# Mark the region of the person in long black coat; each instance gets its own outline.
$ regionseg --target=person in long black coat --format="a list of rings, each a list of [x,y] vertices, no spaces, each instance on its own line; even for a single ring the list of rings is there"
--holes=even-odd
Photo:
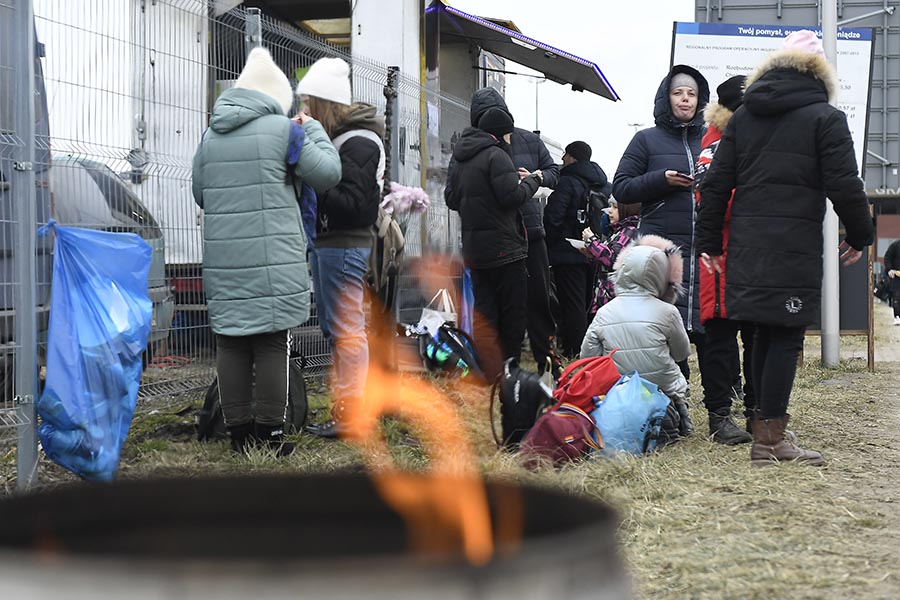
[[[894,317],[894,325],[900,325],[900,276],[900,242],[900,238],[891,243],[885,253],[884,258],[884,272],[890,284],[891,297]]]
[[[793,435],[785,435],[788,403],[806,327],[814,323],[820,312],[823,269],[823,221],[829,197],[847,232],[841,250],[845,266],[859,259],[862,250],[873,242],[874,230],[845,114],[830,104],[837,96],[839,85],[837,75],[824,56],[820,42],[812,31],[797,31],[786,38],[784,48],[770,55],[748,79],[743,104],[730,119],[709,171],[701,186],[697,228],[697,251],[708,269],[721,269],[718,258],[722,253],[722,230],[729,199],[734,189],[729,234],[725,301],[732,319],[757,323],[753,354],[753,381],[759,404],[759,414],[750,422],[754,439],[750,460],[758,466],[778,461],[795,461],[816,465],[825,463],[820,453],[799,448]]]
[[[559,349],[569,359],[578,356],[588,325],[588,311],[593,290],[594,269],[585,256],[568,242],[566,238],[581,240],[583,231],[586,226],[579,216],[585,209],[585,199],[589,189],[593,187],[609,195],[607,176],[599,165],[591,161],[592,150],[588,144],[582,141],[574,141],[566,147],[557,187],[548,199],[543,219],[549,256],[558,303],[558,310],[556,316]]]
[[[676,65],[662,81],[655,96],[654,111],[655,127],[637,131],[620,160],[613,182],[613,195],[620,204],[641,204],[641,217],[638,235],[655,234],[669,239],[682,247],[684,260],[683,281],[684,294],[675,302],[690,338],[697,348],[701,377],[704,370],[703,331],[700,321],[699,286],[699,273],[693,251],[695,206],[691,188],[695,163],[700,153],[704,127],[703,110],[709,99],[708,83],[699,71],[687,65]],[[693,431],[693,425],[687,412],[687,404],[681,404],[681,435],[690,435]],[[684,375],[689,378],[688,364],[686,359],[679,364]]]
[[[551,309],[551,287],[548,251],[542,219],[542,206],[539,198],[531,198],[519,208],[527,233],[527,257],[526,264],[528,272],[527,307],[527,332],[532,355],[542,373],[549,357],[554,375],[558,376],[562,366],[553,349],[556,325]],[[555,164],[539,134],[522,128],[514,126],[510,139],[510,154],[515,167],[529,173],[540,170],[543,177],[541,187],[555,188],[558,180],[560,167]],[[507,113],[514,120],[502,95],[495,88],[487,87],[475,91],[471,99],[470,112],[471,126],[476,127],[482,115],[490,109],[499,109]],[[457,163],[451,156],[444,199],[453,194],[453,172]]]
[[[520,209],[536,192],[543,178],[540,169],[521,179],[509,153],[509,141],[513,126],[512,118],[505,111],[495,108],[485,112],[478,121],[478,127],[466,128],[454,149],[455,168],[450,172],[450,193],[446,195],[447,207],[460,213],[463,257],[471,272],[474,296],[474,339],[482,369],[490,382],[501,372],[503,358],[519,359],[527,322],[527,239]]]

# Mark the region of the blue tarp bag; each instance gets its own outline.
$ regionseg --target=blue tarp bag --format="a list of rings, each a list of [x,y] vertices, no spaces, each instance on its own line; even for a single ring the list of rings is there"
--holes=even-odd
[[[152,304],[148,296],[148,281],[152,248],[136,234],[107,232],[59,226],[52,220],[38,231],[41,237],[55,231],[54,256],[45,388],[36,406],[42,422],[38,431],[44,452],[54,462],[89,480],[107,481],[113,478],[117,469],[121,448],[129,430],[135,407],[142,369],[141,356],[146,347],[151,326]]]
[[[474,337],[474,290],[470,270],[465,268],[463,274],[460,314],[459,313],[460,325],[460,329],[471,337]]]
[[[603,440],[603,453],[609,456],[622,452],[640,455],[655,449],[661,426],[670,399],[654,384],[640,377],[636,370],[621,377],[605,396],[601,398],[592,414]]]

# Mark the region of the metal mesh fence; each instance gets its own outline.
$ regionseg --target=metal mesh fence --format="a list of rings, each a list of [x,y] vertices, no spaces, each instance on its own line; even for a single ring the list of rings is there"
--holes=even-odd
[[[252,16],[243,6],[223,10],[228,3],[198,0],[33,0],[35,29],[35,85],[37,226],[54,217],[60,224],[139,233],[154,249],[149,285],[153,308],[153,323],[137,410],[147,410],[206,388],[214,376],[214,341],[208,322],[202,283],[202,216],[191,195],[191,161],[217,95],[234,83],[244,65]],[[14,266],[15,218],[7,174],[21,140],[10,127],[13,102],[23,101],[12,81],[23,58],[14,53],[7,30],[0,32],[0,258],[0,340],[4,367],[0,375],[0,439],[18,426],[13,380],[16,345],[12,337],[17,285]],[[282,21],[261,15],[261,41],[294,85],[313,62],[325,56],[339,56],[351,63],[354,100],[372,103],[383,113],[388,66],[350,53]],[[458,217],[447,209],[439,191],[453,145],[468,121],[468,105],[457,99],[441,97],[441,160],[435,187],[430,185],[431,206],[425,214],[405,217],[407,264],[413,265],[430,250],[456,254],[459,241]],[[423,186],[423,88],[416,73],[400,73],[397,84],[398,97],[394,123],[399,133],[392,158],[401,184]],[[50,238],[36,240],[38,340],[36,353],[40,361],[46,348],[52,263]],[[330,351],[320,332],[314,309],[310,321],[294,332],[295,342],[308,361],[310,374],[322,373],[330,363]],[[415,322],[426,299],[414,275],[402,275],[398,317],[405,322]],[[6,29],[14,20],[11,15],[24,0],[0,0],[0,21]]]

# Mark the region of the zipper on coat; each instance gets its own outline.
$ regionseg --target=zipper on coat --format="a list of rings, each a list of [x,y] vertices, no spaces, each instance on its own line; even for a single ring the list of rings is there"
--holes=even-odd
[[[721,285],[720,287],[721,274],[717,272],[715,274],[715,295],[714,314],[714,318],[721,318]]]
[[[691,198],[692,215],[691,234],[690,257],[689,261],[690,265],[689,270],[690,277],[687,291],[688,295],[687,316],[687,332],[693,331],[693,322],[692,318],[693,310],[693,290],[695,279],[696,260],[695,253],[696,201],[694,201],[693,186],[690,188]],[[684,127],[682,133],[682,139],[687,158],[689,163],[689,172],[693,178],[695,173],[694,164],[694,159],[687,139],[688,135],[688,127]]]

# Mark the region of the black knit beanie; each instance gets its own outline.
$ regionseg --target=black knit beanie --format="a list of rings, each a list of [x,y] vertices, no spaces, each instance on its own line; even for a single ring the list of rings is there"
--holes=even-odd
[[[513,132],[514,127],[514,123],[509,113],[497,107],[492,107],[485,111],[481,116],[478,122],[478,128],[493,135],[498,138],[502,138],[505,134]]]
[[[592,154],[592,149],[588,144],[582,141],[574,141],[565,147],[565,153],[567,154],[577,161],[590,161]]]
[[[743,100],[743,88],[746,78],[744,75],[738,75],[730,78],[717,87],[718,103],[733,112],[737,110],[741,105]]]

